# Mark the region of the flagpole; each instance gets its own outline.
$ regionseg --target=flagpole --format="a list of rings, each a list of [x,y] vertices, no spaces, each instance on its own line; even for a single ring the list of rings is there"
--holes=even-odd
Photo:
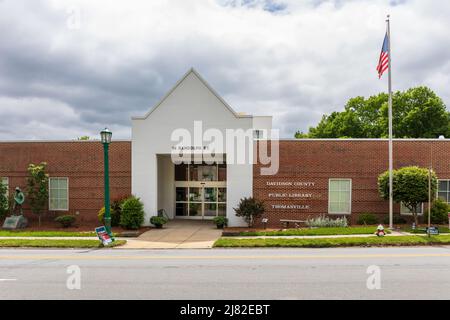
[[[388,15],[387,18],[388,47],[388,55],[389,63],[388,74],[388,78],[389,102],[388,100],[389,108],[389,228],[393,230],[393,168],[393,117],[392,106],[393,102],[392,95],[392,64],[391,45],[390,22],[390,15]]]

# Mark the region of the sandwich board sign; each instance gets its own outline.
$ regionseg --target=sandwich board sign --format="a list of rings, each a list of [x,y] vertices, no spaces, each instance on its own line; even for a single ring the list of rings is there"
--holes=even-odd
[[[99,239],[104,246],[107,246],[113,242],[112,238],[110,236],[107,232],[105,226],[102,226],[95,229],[97,235]]]

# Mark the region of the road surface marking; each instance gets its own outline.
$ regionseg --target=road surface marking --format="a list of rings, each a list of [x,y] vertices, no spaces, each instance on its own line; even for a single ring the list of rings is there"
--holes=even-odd
[[[450,253],[442,253],[440,254],[365,254],[355,255],[357,254],[341,255],[236,255],[224,256],[216,255],[194,256],[160,256],[156,255],[138,256],[84,256],[77,256],[73,255],[69,256],[48,255],[44,256],[38,255],[8,255],[0,256],[0,261],[3,260],[270,260],[274,259],[293,260],[301,259],[305,260],[324,259],[354,259],[377,258],[408,258],[441,257],[450,257]]]

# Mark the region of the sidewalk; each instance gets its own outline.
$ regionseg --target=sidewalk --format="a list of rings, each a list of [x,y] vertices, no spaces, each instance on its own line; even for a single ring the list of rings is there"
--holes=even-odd
[[[128,239],[126,245],[119,247],[123,249],[195,249],[212,248],[215,241],[221,237],[222,231],[217,229],[211,221],[176,220],[172,220],[162,229],[153,229],[142,234],[138,238]]]

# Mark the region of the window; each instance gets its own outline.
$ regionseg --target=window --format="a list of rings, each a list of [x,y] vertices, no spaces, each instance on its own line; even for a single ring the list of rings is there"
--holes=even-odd
[[[351,195],[352,183],[351,179],[329,179],[329,214],[351,214]]]
[[[68,211],[68,178],[49,178],[49,210],[58,211]]]
[[[439,180],[438,183],[438,198],[439,198],[446,202],[450,204],[450,180]]]
[[[6,192],[5,194],[8,199],[9,197],[9,179],[6,177],[2,177],[0,183],[1,183],[6,186]],[[5,208],[8,208],[8,204],[7,202],[7,207]]]
[[[412,215],[412,211],[407,208],[402,202],[400,206],[400,211],[401,215]],[[424,204],[422,203],[420,203],[417,208],[417,214],[419,215],[423,215],[424,209]]]
[[[175,165],[175,181],[179,182],[184,181],[209,182],[226,181],[226,164],[215,164],[211,165],[204,163],[200,164],[185,164]]]

